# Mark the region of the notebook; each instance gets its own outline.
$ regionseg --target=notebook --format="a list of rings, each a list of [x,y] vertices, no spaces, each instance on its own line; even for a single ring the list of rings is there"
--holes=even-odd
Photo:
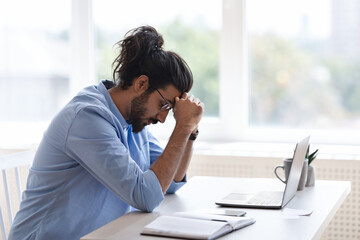
[[[171,215],[164,215],[160,216],[144,227],[141,234],[146,235],[164,236],[169,237],[191,239],[215,239],[226,234],[255,223],[255,219],[250,217],[239,217],[193,212],[177,212]]]
[[[307,148],[309,143],[310,135],[296,144],[296,146],[293,157],[293,162],[289,173],[288,180],[285,187],[285,191],[260,191],[252,194],[244,193],[238,193],[234,192],[215,202],[217,205],[229,207],[259,208],[280,209],[284,207],[295,195],[298,187],[306,153]]]

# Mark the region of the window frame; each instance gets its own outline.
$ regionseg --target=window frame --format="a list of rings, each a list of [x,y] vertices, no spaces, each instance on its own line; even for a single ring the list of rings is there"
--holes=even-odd
[[[72,66],[70,70],[70,89],[69,100],[84,87],[95,83],[95,77],[94,38],[94,34],[92,20],[92,0],[69,0],[71,3],[71,12],[70,39],[69,43],[70,47]],[[33,121],[20,122],[16,121],[8,121],[6,122],[0,122],[0,131],[5,138],[0,138],[0,148],[31,148],[36,147],[40,140],[49,123],[48,121],[33,122]]]
[[[246,7],[246,0],[223,0],[222,7],[222,27],[220,33],[220,49],[219,110],[219,117],[203,117],[199,127],[200,131],[199,140],[213,142],[276,142],[293,143],[306,136],[311,134],[311,142],[319,144],[357,145],[360,141],[360,136],[355,134],[355,132],[350,130],[324,129],[325,130],[313,129],[275,128],[257,128],[249,126],[249,86],[247,50]],[[172,119],[168,119],[168,127],[164,128],[157,126],[152,126],[152,128],[159,138],[163,140],[167,139],[170,135],[172,127],[176,122]]]
[[[327,144],[339,144],[358,145],[360,138],[354,131],[342,131],[334,129],[328,130],[306,129],[258,128],[250,128],[248,121],[249,90],[248,75],[246,21],[246,0],[222,0],[222,27],[220,32],[219,103],[219,117],[204,117],[199,126],[200,131],[199,140],[210,142],[280,142],[293,143],[310,134],[312,143]],[[72,67],[70,77],[70,97],[74,96],[83,87],[96,83],[94,32],[92,9],[93,4],[92,0],[71,0],[71,9],[72,13],[70,42],[72,57]],[[23,134],[24,138],[20,146],[35,144],[39,142],[39,137],[46,128],[48,123],[19,122],[15,124],[11,122],[2,122],[0,128],[5,134]],[[175,123],[174,118],[168,117],[166,123],[151,126],[155,135],[161,140],[165,140],[169,138]],[[18,146],[15,140],[9,142],[6,138],[0,141],[0,146]],[[28,129],[27,133],[19,130],[19,129]]]

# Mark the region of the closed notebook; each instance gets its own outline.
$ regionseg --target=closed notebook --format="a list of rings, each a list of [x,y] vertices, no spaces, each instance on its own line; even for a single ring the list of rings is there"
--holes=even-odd
[[[236,217],[202,213],[188,212],[178,212],[168,216],[160,216],[150,223],[146,225],[141,233],[145,235],[152,235],[193,239],[215,239],[221,236],[254,223],[256,219],[248,217]]]

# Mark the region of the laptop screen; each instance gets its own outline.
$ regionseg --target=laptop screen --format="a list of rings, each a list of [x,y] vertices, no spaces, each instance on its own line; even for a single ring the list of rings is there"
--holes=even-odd
[[[285,189],[285,190],[282,203],[282,207],[283,207],[295,196],[298,186],[300,179],[305,157],[309,142],[310,136],[308,136],[298,143],[294,152],[293,160]]]

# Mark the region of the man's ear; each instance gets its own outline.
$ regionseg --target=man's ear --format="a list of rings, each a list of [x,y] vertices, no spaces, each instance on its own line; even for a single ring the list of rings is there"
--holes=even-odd
[[[135,80],[133,86],[134,86],[134,90],[136,93],[140,93],[144,92],[148,89],[149,85],[149,79],[146,75],[142,75],[140,76],[136,79]]]

